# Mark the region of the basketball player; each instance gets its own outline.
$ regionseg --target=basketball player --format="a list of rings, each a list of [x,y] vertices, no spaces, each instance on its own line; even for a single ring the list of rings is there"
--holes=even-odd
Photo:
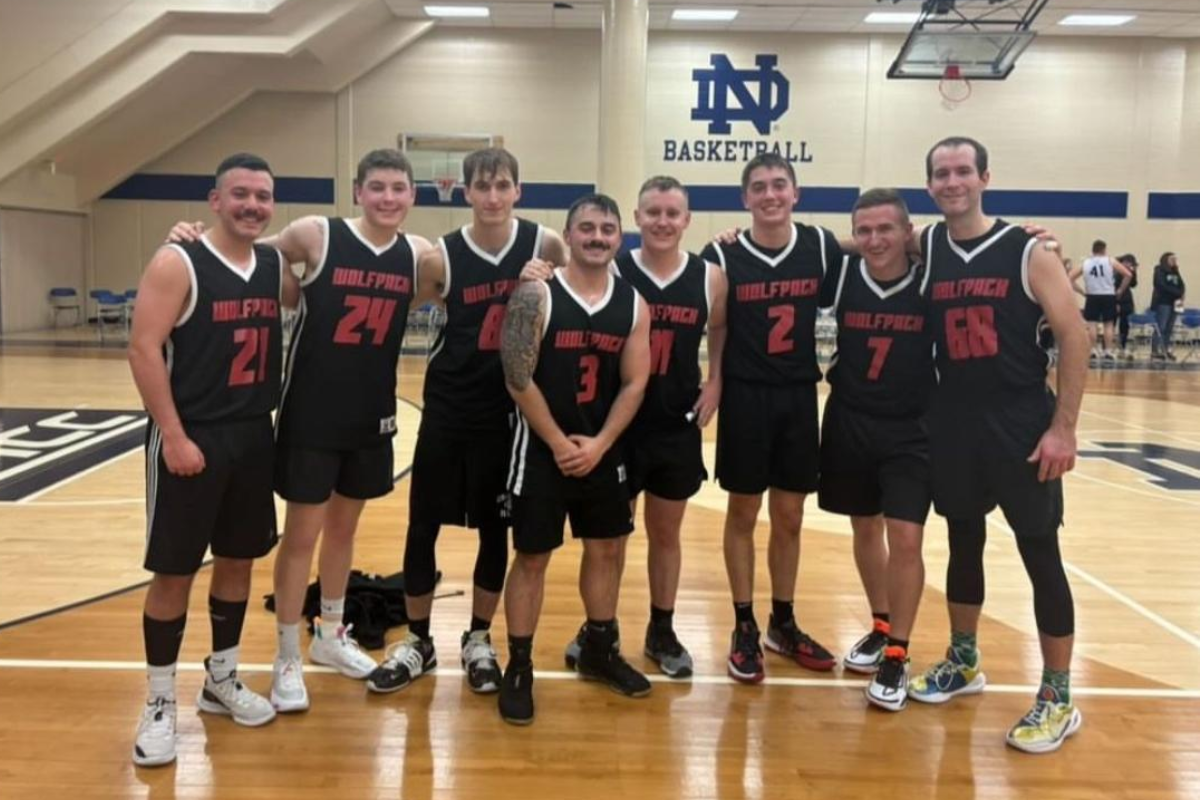
[[[507,302],[527,261],[538,257],[559,265],[565,260],[561,237],[539,225],[512,215],[520,194],[518,161],[507,149],[491,148],[470,153],[463,161],[464,197],[472,209],[472,223],[443,236],[420,261],[421,285],[433,288],[446,310],[446,322],[432,350],[424,382],[424,407],[415,451],[410,488],[409,523],[404,556],[405,591],[409,628],[407,636],[390,649],[384,663],[368,678],[368,689],[379,692],[397,691],[436,666],[436,652],[429,628],[436,572],[435,547],[441,524],[478,528],[479,546],[473,576],[473,607],[469,628],[461,637],[461,660],[469,688],[478,693],[498,692],[501,676],[489,632],[508,566],[507,520],[501,517],[501,498],[505,494],[513,405],[505,386],[499,353],[501,329]]]
[[[837,277],[833,303],[837,324],[837,348],[826,377],[832,386],[822,422],[819,503],[824,510],[851,516],[855,558],[874,618],[873,631],[857,643],[843,661],[847,670],[876,674],[865,693],[869,702],[887,710],[900,710],[906,703],[908,641],[924,585],[924,567],[921,552],[923,527],[931,503],[928,440],[923,419],[933,381],[932,343],[926,325],[925,271],[911,261],[905,249],[913,233],[904,199],[892,189],[873,189],[861,194],[852,211],[853,242],[861,257],[847,258]]]
[[[309,649],[309,659],[354,679],[365,679],[377,668],[373,659],[356,644],[342,618],[357,523],[366,501],[388,494],[393,488],[393,438],[396,432],[396,365],[411,303],[436,296],[431,286],[420,286],[415,273],[416,260],[432,248],[425,238],[397,233],[416,199],[411,164],[399,150],[371,150],[359,162],[354,183],[355,198],[363,213],[355,218],[308,216],[295,220],[273,239],[289,262],[303,264],[303,305],[294,331],[276,435],[275,490],[288,502],[284,536],[274,567],[278,645],[270,700],[280,712],[304,711],[310,703],[302,672],[299,629],[314,551],[320,537],[321,617]]]
[[[280,398],[281,360],[280,305],[296,306],[298,291],[277,249],[254,244],[274,214],[273,176],[265,160],[243,152],[222,161],[208,202],[219,223],[198,242],[161,247],[142,274],[128,356],[134,380],[152,421],[147,434],[147,541],[145,567],[154,573],[144,606],[143,625],[150,691],[137,730],[131,758],[139,767],[169,764],[176,758],[176,715],[175,675],[192,583],[210,546],[214,563],[209,599],[213,652],[205,661],[205,682],[197,701],[200,711],[229,716],[238,724],[255,727],[270,722],[276,714],[269,701],[245,687],[237,676],[239,644],[249,593],[253,560],[267,554],[277,541],[276,522],[270,482],[274,452],[270,414]]]
[[[687,678],[693,674],[693,659],[674,632],[673,617],[682,563],[680,533],[688,499],[696,493],[708,475],[703,462],[700,428],[708,425],[720,402],[727,283],[720,268],[680,249],[681,239],[690,222],[687,191],[676,178],[660,176],[647,180],[640,189],[635,217],[642,237],[642,246],[616,259],[617,270],[647,301],[650,312],[651,373],[643,402],[624,439],[633,512],[636,518],[637,495],[645,491],[644,520],[648,538],[648,569],[651,599],[650,619],[645,638],[644,653],[670,678]],[[576,666],[586,633],[586,625],[567,647],[566,659],[569,669]],[[707,328],[709,375],[702,385],[698,350]]]
[[[935,343],[938,380],[929,415],[934,504],[948,520],[950,553],[946,588],[952,635],[947,658],[910,682],[909,696],[922,702],[943,703],[958,695],[981,692],[986,684],[975,639],[984,595],[983,551],[986,538],[985,515],[999,504],[1011,528],[1033,588],[1035,614],[1044,662],[1042,682],[1032,709],[1007,732],[1010,746],[1033,753],[1054,751],[1080,727],[1082,716],[1071,702],[1069,677],[1074,625],[1073,602],[1057,541],[1063,510],[1061,476],[1075,466],[1075,430],[1087,367],[1088,338],[1058,255],[1017,227],[982,214],[982,196],[989,183],[988,153],[981,143],[963,136],[937,142],[926,157],[928,189],[945,220],[925,229],[920,239],[929,275],[930,324]],[[1048,355],[1037,345],[1037,330],[1047,320],[1059,345],[1058,402],[1046,385]]]
[[[735,244],[710,243],[701,256],[720,265],[728,279],[727,335],[717,436],[717,478],[729,495],[723,545],[736,618],[727,670],[736,681],[756,683],[765,677],[758,627],[753,611],[754,531],[763,494],[768,490],[771,527],[768,555],[773,600],[766,641],[767,647],[809,669],[830,670],[836,662],[832,654],[799,628],[793,610],[805,494],[816,490],[819,464],[816,383],[821,377],[816,358],[815,325],[820,290],[828,269],[841,263],[842,252],[832,232],[793,222],[791,215],[800,193],[790,161],[768,152],[749,161],[742,173],[742,199],[752,218],[752,229],[739,233]]]
[[[1084,320],[1095,325],[1093,336],[1093,357],[1100,357],[1107,361],[1116,360],[1113,351],[1115,325],[1118,315],[1117,297],[1127,291],[1132,277],[1131,271],[1118,260],[1109,258],[1106,253],[1107,244],[1102,240],[1095,240],[1092,246],[1092,255],[1069,273],[1070,280],[1074,286],[1081,274],[1084,278],[1084,289],[1081,293],[1086,297],[1083,313]],[[1121,276],[1119,289],[1116,285],[1116,274]],[[1095,348],[1099,344],[1098,353]]]
[[[617,440],[638,411],[650,372],[649,309],[630,284],[610,271],[609,265],[621,243],[621,221],[616,203],[605,195],[587,195],[573,202],[568,212],[564,237],[569,250],[568,263],[550,281],[521,283],[510,300],[502,334],[501,353],[506,380],[519,412],[508,487],[513,495],[514,559],[504,596],[509,638],[509,661],[498,698],[501,717],[512,724],[530,724],[534,717],[532,643],[544,595],[545,574],[553,551],[563,543],[563,525],[569,516],[573,535],[583,540],[584,552],[580,570],[580,589],[588,619],[577,669],[586,678],[602,681],[621,694],[637,698],[650,693],[650,682],[621,657],[617,644],[616,613],[626,538],[633,528],[625,465]]]

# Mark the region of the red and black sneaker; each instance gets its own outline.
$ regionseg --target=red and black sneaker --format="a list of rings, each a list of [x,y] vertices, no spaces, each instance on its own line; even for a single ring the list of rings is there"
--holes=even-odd
[[[759,630],[752,622],[743,622],[734,629],[731,639],[731,648],[727,666],[728,675],[738,682],[754,684],[760,683],[764,679],[763,652],[759,644]]]
[[[836,664],[836,658],[829,651],[798,628],[793,619],[779,626],[771,615],[766,638],[766,647],[772,651],[791,659],[804,668],[816,671],[831,671]]]

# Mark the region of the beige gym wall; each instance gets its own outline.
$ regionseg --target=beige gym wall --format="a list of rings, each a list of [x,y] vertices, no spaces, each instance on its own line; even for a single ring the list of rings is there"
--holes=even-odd
[[[1151,263],[1164,248],[1177,250],[1188,274],[1190,261],[1200,265],[1200,222],[1147,221],[1146,192],[1196,190],[1200,171],[1190,154],[1200,133],[1200,44],[1189,40],[1043,37],[1026,53],[1007,82],[975,82],[971,99],[953,111],[943,107],[934,82],[885,80],[884,73],[901,41],[894,37],[652,33],[648,63],[646,172],[668,171],[693,184],[736,185],[741,163],[663,162],[663,140],[708,138],[705,123],[689,119],[697,90],[690,71],[708,66],[709,53],[726,53],[738,68],[752,68],[757,53],[775,53],[791,87],[791,109],[764,138],[747,123],[735,123],[730,138],[806,141],[814,161],[798,166],[802,186],[924,185],[923,153],[934,140],[954,132],[977,136],[992,150],[993,189],[1123,190],[1130,194],[1127,220],[1051,218],[1045,222],[1063,238],[1068,255],[1079,255],[1096,236]],[[143,171],[203,173],[235,148],[262,152],[281,175],[337,177],[341,201],[354,156],[372,147],[393,145],[399,132],[484,132],[500,134],[521,160],[524,182],[592,182],[597,162],[599,32],[456,29],[436,30],[336,95],[270,94],[255,96]],[[101,201],[95,204],[95,284],[119,288],[134,278],[172,218],[205,215],[199,204]],[[465,211],[418,207],[409,218],[412,231],[432,237],[467,219]],[[696,248],[715,230],[744,221],[743,214],[697,214],[687,243]],[[804,216],[845,232],[845,214]],[[280,206],[279,220],[327,209]],[[562,212],[530,212],[528,216],[559,227]],[[1149,299],[1147,281],[1138,303]],[[344,200],[338,211],[352,212]]]

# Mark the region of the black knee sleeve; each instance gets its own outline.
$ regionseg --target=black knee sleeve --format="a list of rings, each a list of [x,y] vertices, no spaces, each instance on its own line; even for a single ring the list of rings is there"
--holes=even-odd
[[[1056,527],[1048,532],[1040,532],[1024,536],[1019,531],[1016,537],[1018,549],[1033,587],[1035,615],[1038,630],[1046,635],[1060,637],[1074,635],[1074,615],[1073,598],[1064,568],[1059,547]]]
[[[436,558],[435,549],[440,528],[437,524],[417,523],[410,523],[406,540],[403,562],[405,589],[407,595],[415,597],[432,593],[436,584]]]
[[[474,584],[486,591],[498,593],[503,589],[508,563],[507,527],[502,526],[479,528],[479,547],[474,572]]]
[[[948,520],[949,536],[949,560],[947,569],[946,594],[949,602],[970,605],[983,605],[985,593],[983,553],[986,542],[986,522],[984,517]]]

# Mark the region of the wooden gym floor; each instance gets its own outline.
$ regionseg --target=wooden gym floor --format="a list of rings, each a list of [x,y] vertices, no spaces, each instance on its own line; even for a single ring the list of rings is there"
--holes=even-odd
[[[255,730],[194,713],[209,636],[205,610],[207,569],[197,582],[182,656],[178,763],[158,770],[135,770],[128,755],[145,685],[140,623],[144,515],[143,462],[140,446],[109,452],[0,507],[0,797],[361,798],[856,798],[874,795],[907,798],[1200,798],[1200,541],[1191,534],[1200,500],[1200,374],[1119,370],[1092,372],[1080,427],[1081,463],[1068,479],[1063,548],[1077,603],[1076,695],[1086,725],[1057,755],[1033,757],[1006,749],[1003,733],[1028,707],[1040,668],[1029,589],[1004,520],[992,519],[987,560],[988,598],[980,639],[990,686],[984,695],[892,715],[866,708],[860,678],[846,672],[817,676],[769,654],[762,687],[735,686],[723,674],[732,616],[721,551],[724,497],[708,484],[688,511],[677,628],[697,661],[697,678],[680,684],[660,680],[645,700],[627,700],[564,672],[560,653],[583,614],[575,585],[580,548],[571,542],[555,555],[536,647],[538,717],[532,728],[516,729],[499,720],[494,699],[466,691],[458,664],[458,636],[468,620],[474,535],[447,528],[439,545],[439,567],[446,572],[432,621],[442,666],[398,695],[369,696],[361,684],[314,669],[307,674],[314,708]],[[20,347],[0,350],[0,447],[20,448],[21,420],[55,415],[42,409],[139,412],[140,406],[120,350]],[[821,512],[808,500],[797,611],[803,626],[840,655],[865,632],[870,618],[852,561],[848,522]],[[404,478],[391,496],[368,506],[360,529],[355,566],[374,573],[400,569],[409,485]],[[932,516],[926,534],[928,581],[912,649],[915,669],[939,657],[947,635],[942,586],[947,553],[944,524]],[[645,668],[639,642],[648,616],[644,536],[633,535],[620,608],[626,656]],[[243,677],[265,692],[274,648],[273,617],[254,600],[243,640]],[[419,413],[422,361],[404,358],[397,469],[409,463]],[[271,558],[256,567],[254,599],[270,591]],[[756,591],[761,618],[770,597],[762,555]],[[27,454],[0,462],[0,489]],[[503,614],[494,631],[503,656]]]

